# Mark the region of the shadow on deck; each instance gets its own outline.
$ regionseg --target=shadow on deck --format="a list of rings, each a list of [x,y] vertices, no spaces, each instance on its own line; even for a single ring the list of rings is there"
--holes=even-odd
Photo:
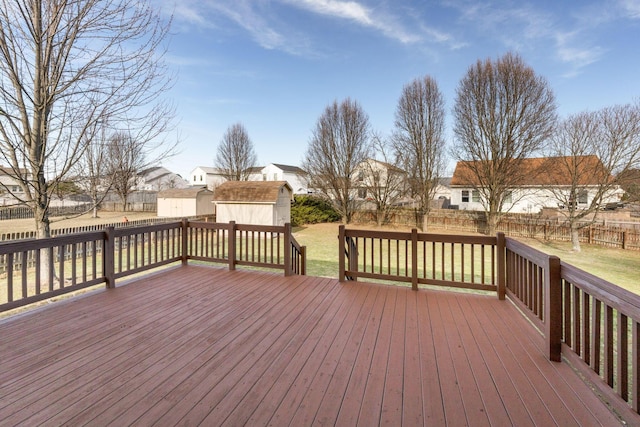
[[[566,363],[554,363],[545,358],[543,338],[509,301],[500,301],[494,296],[426,290],[352,282],[340,283],[335,279],[241,271],[192,265],[176,267],[113,289],[103,290],[0,322],[0,425],[129,425],[177,425],[381,425],[613,425],[621,422]]]

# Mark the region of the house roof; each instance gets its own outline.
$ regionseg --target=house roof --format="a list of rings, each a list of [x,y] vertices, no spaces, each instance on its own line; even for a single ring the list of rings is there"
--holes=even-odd
[[[13,169],[9,166],[0,166],[0,175],[16,176],[15,175],[15,173]],[[28,173],[27,169],[20,168],[19,170],[18,170],[21,175],[27,175]]]
[[[207,174],[220,175],[223,173],[222,172],[219,168],[202,166],[199,166],[195,168],[192,172],[196,170],[195,169],[199,169],[206,173]]]
[[[610,177],[601,161],[594,154],[589,156],[530,158],[518,160],[521,173],[519,186],[565,186],[573,184],[571,170],[576,169],[577,185],[598,185],[603,177]],[[479,185],[478,179],[473,172],[474,166],[479,161],[459,161],[456,166],[451,182],[451,186],[475,186]]]
[[[272,164],[280,169],[285,172],[289,172],[303,174],[307,174],[304,170],[299,167],[295,166],[287,165],[272,163]]]
[[[218,186],[215,190],[214,201],[257,202],[271,202],[275,203],[278,199],[281,187],[286,187],[289,191],[293,191],[286,181],[228,181]]]
[[[177,188],[169,189],[158,192],[157,197],[160,198],[194,198],[203,193],[206,194],[213,194],[213,192],[209,190],[205,187],[190,187],[188,188],[183,188],[179,189]]]

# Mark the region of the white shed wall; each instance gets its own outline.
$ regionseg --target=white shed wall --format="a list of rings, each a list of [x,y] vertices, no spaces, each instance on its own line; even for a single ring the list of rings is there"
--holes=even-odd
[[[227,203],[216,203],[216,222],[221,223],[227,223],[234,220],[237,224],[270,225],[274,225],[273,221],[275,208],[273,204]]]

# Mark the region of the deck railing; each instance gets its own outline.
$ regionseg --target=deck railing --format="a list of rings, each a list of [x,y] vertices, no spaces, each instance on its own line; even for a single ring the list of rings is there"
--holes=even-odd
[[[462,236],[419,233],[414,229],[410,232],[392,232],[349,229],[339,226],[339,239],[342,243],[339,260],[339,277],[341,281],[363,278],[411,283],[414,290],[421,284],[443,286],[478,290],[495,291],[504,298],[504,264],[496,255],[504,252],[504,236],[491,237],[483,236]]]
[[[198,222],[184,220],[180,222],[117,229],[109,227],[102,231],[73,234],[50,238],[0,243],[0,260],[4,266],[4,271],[0,272],[0,312],[9,310],[103,283],[109,288],[115,287],[116,280],[175,262],[187,264],[189,260],[194,260],[226,264],[232,270],[241,265],[283,270],[285,275],[306,274],[306,250],[292,237],[290,225],[276,227]]]
[[[618,410],[640,412],[640,296],[594,276],[561,261],[558,257],[545,254],[511,238],[499,234],[495,237],[435,235],[412,232],[388,232],[346,229],[340,226],[339,264],[341,281],[363,278],[412,283],[413,290],[421,284],[437,285],[496,291],[501,298],[501,288],[544,335],[546,356],[551,360],[561,362],[563,357],[584,375]]]

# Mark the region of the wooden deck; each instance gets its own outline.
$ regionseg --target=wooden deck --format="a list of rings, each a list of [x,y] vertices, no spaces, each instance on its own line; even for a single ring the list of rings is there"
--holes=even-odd
[[[609,426],[621,423],[565,363],[549,362],[543,354],[543,339],[510,302],[487,296],[347,282],[343,285],[332,279],[220,269],[190,265],[147,277],[115,289],[101,291],[0,322],[0,425],[272,425],[276,426],[333,425],[474,425]]]

